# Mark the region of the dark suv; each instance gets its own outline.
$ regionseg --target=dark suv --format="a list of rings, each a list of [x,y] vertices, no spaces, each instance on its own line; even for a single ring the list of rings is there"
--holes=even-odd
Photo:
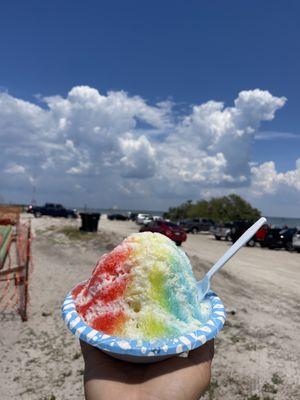
[[[198,233],[201,231],[210,231],[213,226],[214,226],[214,222],[212,220],[203,218],[195,218],[193,219],[185,219],[180,221],[179,223],[180,227],[184,229],[187,233]]]
[[[129,217],[123,214],[115,213],[116,214],[111,214],[107,215],[107,218],[110,220],[115,220],[126,221],[130,218]]]
[[[237,241],[242,234],[253,224],[253,221],[243,220],[237,220],[239,221],[234,221],[232,224],[230,233],[230,237],[233,243]],[[253,246],[255,245],[255,237],[252,237],[247,243],[247,245],[252,247]]]
[[[270,249],[280,248],[284,248],[289,251],[293,251],[293,235],[297,232],[297,228],[273,228],[272,230],[271,228],[265,238],[264,245]]]

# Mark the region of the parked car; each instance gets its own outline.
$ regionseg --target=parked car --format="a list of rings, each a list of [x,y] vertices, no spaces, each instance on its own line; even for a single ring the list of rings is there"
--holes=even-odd
[[[253,221],[244,220],[240,220],[232,223],[232,225],[230,235],[231,239],[233,243],[255,222]],[[247,242],[247,246],[252,247],[256,245],[256,243],[260,243],[261,247],[265,247],[266,245],[265,240],[266,236],[270,229],[268,225],[266,224],[261,227],[251,239]]]
[[[137,215],[136,222],[138,224],[143,224],[143,222],[146,218],[147,219],[151,218],[151,215],[149,214],[140,213]]]
[[[289,251],[293,251],[293,237],[297,231],[297,228],[273,228],[272,230],[271,228],[265,238],[264,245],[270,249],[280,248],[284,248]]]
[[[230,235],[231,239],[233,243],[237,241],[242,234],[253,224],[253,221],[243,220],[237,220],[239,221],[234,221],[232,224]],[[247,246],[253,247],[255,245],[256,239],[255,241],[255,236],[254,236],[248,241]]]
[[[267,235],[270,230],[270,226],[268,224],[264,224],[256,233],[255,235],[255,239],[256,243],[259,243],[261,247],[266,247],[265,240]]]
[[[143,223],[141,224],[146,226],[153,222],[154,220],[152,216],[150,216],[145,218],[144,218],[142,222]]]
[[[172,240],[178,245],[181,245],[187,238],[186,232],[179,226],[171,222],[168,222],[164,220],[157,220],[159,221],[154,221],[147,225],[140,228],[140,232],[147,232],[145,231],[153,232],[157,232],[162,234],[168,237]]]
[[[128,218],[132,221],[136,221],[136,219],[138,215],[138,213],[130,212],[128,212]]]
[[[219,240],[224,239],[227,241],[228,241],[232,238],[230,236],[232,224],[230,223],[224,223],[226,224],[222,224],[216,225],[213,227],[212,232],[214,235],[216,240]]]
[[[213,226],[215,225],[213,221],[209,219],[201,218],[194,218],[192,219],[185,219],[180,221],[179,224],[187,233],[198,233],[202,231],[210,231]]]
[[[237,241],[240,236],[252,225],[252,221],[238,220],[239,221],[234,221],[232,224],[230,235],[231,239],[233,243]]]
[[[297,228],[297,230],[293,236],[292,241],[292,245],[295,250],[299,253],[300,253],[300,228]]]
[[[116,213],[114,214],[110,214],[106,217],[110,220],[118,220],[125,221],[129,219],[127,215],[121,214]]]
[[[78,217],[76,210],[72,209],[67,209],[63,206],[60,204],[49,203],[45,203],[45,205],[43,206],[32,206],[30,212],[34,214],[35,217],[40,217],[44,215],[55,217],[76,218]]]

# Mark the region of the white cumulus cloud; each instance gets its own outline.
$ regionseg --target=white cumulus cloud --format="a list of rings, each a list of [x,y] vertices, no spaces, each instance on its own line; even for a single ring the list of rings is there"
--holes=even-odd
[[[283,172],[277,172],[275,164],[273,161],[265,162],[258,166],[254,166],[251,168],[252,176],[252,191],[256,196],[261,196],[267,193],[270,194],[282,193],[284,191],[288,188],[300,192],[300,158],[296,160],[296,169]]]
[[[3,173],[1,177],[1,195],[7,198],[21,196],[23,202],[30,194],[29,184],[35,182],[41,201],[58,198],[68,203],[81,204],[87,202],[94,206],[107,206],[120,203],[124,206],[165,207],[171,200],[174,204],[184,198],[197,197],[202,193],[210,193],[213,188],[226,188],[253,187],[253,193],[275,193],[278,187],[283,184],[295,190],[299,190],[299,159],[295,170],[284,174],[278,173],[273,162],[256,165],[251,164],[251,147],[261,122],[273,119],[277,110],[284,106],[286,99],[258,89],[240,92],[231,107],[212,100],[205,103],[192,106],[190,113],[183,115],[173,111],[173,105],[169,100],[151,105],[140,96],[132,96],[122,91],[112,91],[102,95],[97,89],[86,86],[76,86],[64,97],[59,95],[44,97],[39,105],[21,100],[7,93],[0,93],[0,141],[1,151],[0,166]],[[18,176],[18,191],[12,183],[12,175]]]
[[[156,171],[156,154],[155,150],[149,141],[145,136],[141,136],[135,139],[130,135],[129,137],[120,138],[120,148],[123,155],[120,161],[121,165],[121,176],[129,178],[148,178],[154,176]]]

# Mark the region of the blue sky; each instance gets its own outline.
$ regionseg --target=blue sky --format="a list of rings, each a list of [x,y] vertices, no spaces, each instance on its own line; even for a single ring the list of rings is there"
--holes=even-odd
[[[295,162],[300,156],[299,103],[299,81],[300,59],[299,25],[300,3],[296,1],[251,2],[237,1],[125,1],[42,1],[12,1],[0,4],[0,89],[13,97],[48,108],[41,100],[45,97],[58,95],[65,98],[73,87],[84,85],[96,89],[102,93],[124,91],[130,96],[138,95],[151,105],[168,100],[174,103],[172,118],[190,113],[192,106],[203,104],[210,100],[223,103],[228,107],[232,107],[239,93],[243,91],[258,89],[267,91],[278,98],[287,97],[286,103],[278,108],[273,118],[259,120],[257,131],[270,132],[270,138],[261,140],[254,137],[252,146],[248,149],[251,162],[259,165],[267,161],[275,162],[277,174],[295,170]],[[246,195],[264,209],[269,200],[255,199]],[[285,210],[278,203],[273,212],[284,214]],[[4,198],[14,198],[18,195],[6,191]],[[120,197],[115,202],[126,205],[130,202]],[[297,199],[298,191],[293,188],[292,199]],[[165,207],[166,203],[158,202],[156,206]],[[192,187],[191,196],[197,196]],[[23,165],[26,170],[31,169]]]

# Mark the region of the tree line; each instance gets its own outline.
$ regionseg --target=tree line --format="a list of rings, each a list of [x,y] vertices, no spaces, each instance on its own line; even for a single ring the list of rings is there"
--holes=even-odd
[[[261,212],[256,208],[252,207],[251,204],[240,196],[235,194],[229,194],[231,195],[220,197],[215,197],[208,200],[200,200],[194,203],[190,200],[176,207],[169,208],[168,212],[164,213],[164,218],[176,221],[187,218],[206,218],[214,220],[215,222],[222,223],[243,219],[252,221],[257,219],[261,216]]]

